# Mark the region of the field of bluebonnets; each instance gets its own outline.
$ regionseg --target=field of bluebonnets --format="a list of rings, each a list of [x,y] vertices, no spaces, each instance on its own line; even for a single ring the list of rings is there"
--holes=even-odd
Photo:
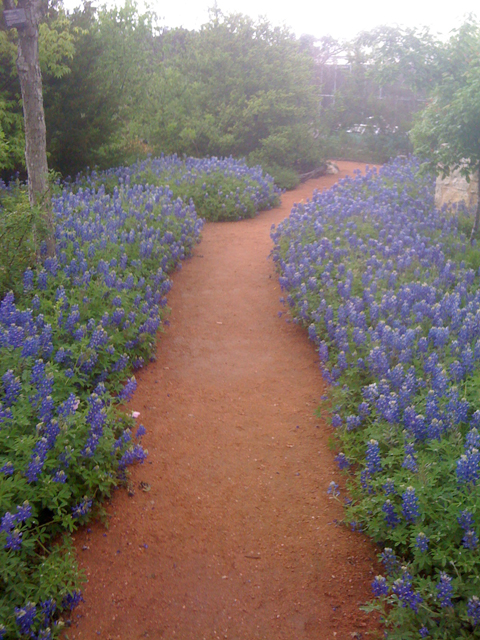
[[[406,640],[417,638],[480,638],[480,398],[480,251],[469,245],[465,232],[472,226],[461,214],[434,209],[432,180],[419,175],[416,160],[396,160],[381,169],[343,181],[327,192],[317,194],[306,204],[296,206],[287,220],[272,231],[275,258],[287,304],[318,347],[323,375],[331,385],[325,404],[331,411],[339,467],[347,473],[347,496],[342,496],[337,483],[332,483],[328,492],[347,503],[347,523],[353,528],[363,530],[379,544],[384,574],[375,578],[372,586],[374,597],[371,607],[382,610],[392,638]]]
[[[214,219],[233,219],[251,215],[278,202],[278,192],[271,178],[232,159],[186,160],[170,157],[86,177],[59,187],[53,201],[56,230],[57,257],[35,261],[30,215],[20,234],[1,234],[0,271],[6,269],[3,257],[8,254],[10,271],[24,270],[15,291],[2,292],[0,312],[0,639],[29,638],[48,640],[59,635],[61,613],[74,607],[81,599],[79,576],[67,534],[88,520],[106,496],[125,479],[127,466],[144,460],[147,454],[140,442],[146,430],[122,407],[136,387],[134,372],[154,357],[157,333],[167,321],[166,295],[171,285],[168,274],[186,258],[200,238],[203,221],[196,211],[211,211]],[[16,185],[0,185],[2,222],[16,216],[18,226],[19,211],[27,211],[25,191]],[[204,201],[215,203],[209,210]]]

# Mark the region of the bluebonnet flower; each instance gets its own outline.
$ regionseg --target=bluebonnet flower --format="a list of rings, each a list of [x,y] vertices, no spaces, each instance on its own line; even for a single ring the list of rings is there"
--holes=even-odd
[[[34,286],[34,275],[33,271],[29,268],[24,272],[23,277],[23,282],[24,292],[29,292],[33,290]]]
[[[23,607],[15,607],[14,611],[15,613],[15,619],[16,623],[19,628],[20,632],[24,634],[30,634],[30,630],[36,617],[37,609],[34,603],[29,602]]]
[[[360,416],[356,415],[350,415],[346,417],[346,425],[347,431],[351,431],[357,428],[361,425],[362,420]]]
[[[368,357],[368,362],[373,372],[376,376],[381,377],[385,376],[389,369],[389,362],[387,356],[381,348],[375,347],[370,353]]]
[[[67,609],[72,610],[77,607],[80,603],[84,601],[82,594],[80,590],[75,590],[72,592],[67,594],[63,599],[61,603],[61,609]]]
[[[475,626],[480,624],[480,600],[478,596],[473,596],[468,600],[467,609],[467,614],[472,620],[473,625]]]
[[[58,469],[52,479],[55,482],[62,483],[66,483],[67,479],[67,477],[65,473],[65,471],[60,469],[59,471]]]
[[[37,279],[37,284],[39,289],[42,290],[46,290],[48,286],[48,276],[47,272],[43,269],[42,270],[38,272]]]
[[[379,597],[388,595],[389,589],[385,576],[376,576],[372,584],[372,590],[375,597]]]
[[[340,452],[335,458],[335,460],[337,463],[340,470],[342,470],[346,469],[350,467],[350,463],[346,457],[344,453]]]
[[[333,497],[336,497],[340,495],[339,486],[335,481],[331,481],[328,488],[327,493]]]
[[[15,515],[11,514],[10,512],[6,512],[2,518],[0,524],[0,532],[10,532],[14,528],[16,523],[17,523],[17,519]]]
[[[385,569],[389,575],[394,575],[397,571],[399,564],[398,560],[395,554],[391,548],[386,547],[380,555],[382,562],[385,567]]]
[[[6,541],[5,546],[4,544],[5,549],[9,549],[15,551],[21,550],[22,540],[22,532],[17,529],[14,529],[7,534]]]
[[[428,549],[429,542],[429,538],[422,532],[420,532],[416,537],[416,542],[415,546],[423,553],[427,551]]]
[[[341,416],[338,414],[333,414],[332,419],[332,426],[336,428],[340,427],[343,423]]]
[[[93,499],[84,498],[81,502],[72,507],[71,512],[72,510],[72,518],[79,518],[87,514],[90,510],[93,503]]]
[[[19,379],[15,377],[12,370],[8,370],[3,376],[2,379],[4,387],[4,401],[7,407],[12,406],[17,400],[22,388],[22,386]]]
[[[367,402],[361,402],[358,406],[358,414],[363,417],[370,415],[370,409]]]
[[[458,524],[466,531],[473,529],[475,526],[474,518],[472,513],[466,510],[462,510],[457,518]]]
[[[401,577],[394,581],[392,588],[392,592],[396,595],[402,603],[403,607],[409,606],[413,611],[418,612],[418,608],[423,599],[420,595],[413,590],[411,574],[404,570]]]
[[[128,448],[122,455],[119,461],[119,469],[121,470],[128,466],[133,464],[137,462],[139,463],[143,463],[147,456],[147,452],[138,444]]]
[[[465,443],[465,447],[467,451],[472,448],[480,448],[480,434],[477,427],[473,427],[466,435]],[[480,416],[480,411],[476,411],[474,415],[479,414]],[[472,417],[472,425],[474,421]]]
[[[109,338],[108,334],[103,327],[97,327],[93,333],[89,343],[89,347],[92,348],[97,349],[103,346],[108,342]]]
[[[400,520],[395,511],[394,505],[392,503],[388,498],[383,505],[382,510],[385,515],[384,517],[386,522],[389,527],[395,528],[399,524]]]
[[[404,460],[401,466],[414,473],[418,472],[418,468],[416,460],[416,453],[413,444],[409,443],[405,443],[405,455]]]
[[[137,383],[135,377],[131,377],[127,382],[122,390],[118,396],[120,400],[129,400],[133,395],[137,387]]]
[[[429,636],[430,634],[427,627],[423,626],[419,629],[419,634],[421,638],[425,638]]]
[[[382,486],[383,489],[385,493],[385,495],[395,495],[396,493],[394,483],[389,477]]]
[[[456,473],[458,482],[461,484],[466,484],[471,483],[476,484],[477,479],[479,478],[480,460],[480,453],[477,448],[473,447],[463,454],[457,462]]]
[[[369,473],[373,474],[382,470],[382,467],[380,457],[380,451],[379,446],[377,440],[371,439],[367,445],[366,460],[366,468]]]
[[[452,578],[448,576],[444,571],[440,575],[440,580],[436,587],[438,592],[437,597],[440,601],[440,607],[454,606],[452,604],[451,598],[453,594],[453,588],[451,584]]]
[[[144,426],[141,423],[138,428],[135,435],[137,437],[135,438],[140,438],[146,434],[146,430]]]
[[[30,483],[34,482],[37,480],[43,469],[45,459],[45,455],[43,452],[42,455],[36,454],[32,455],[30,462],[25,471],[25,476]]]
[[[14,466],[12,462],[8,461],[1,467],[0,468],[0,473],[2,473],[7,476],[12,475],[14,472]]]
[[[464,536],[462,540],[462,543],[465,548],[472,550],[476,549],[478,545],[478,537],[475,531],[473,530],[470,530],[466,531]]]
[[[22,523],[29,519],[32,515],[32,508],[28,501],[24,501],[23,505],[17,507],[15,515],[16,520],[18,523]]]
[[[65,417],[74,414],[79,405],[80,401],[75,395],[74,393],[71,393],[68,398],[64,402],[60,404],[57,410],[58,415],[61,415]]]
[[[412,522],[418,519],[420,515],[418,501],[415,491],[414,487],[408,487],[402,496],[403,503],[402,506],[402,511],[404,516],[407,521]]]

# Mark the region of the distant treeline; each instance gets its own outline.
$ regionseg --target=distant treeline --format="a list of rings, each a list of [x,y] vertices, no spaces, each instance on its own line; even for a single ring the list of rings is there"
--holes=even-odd
[[[472,46],[478,25],[471,19],[445,44],[426,30],[380,27],[346,42],[310,36],[295,37],[287,28],[273,27],[268,21],[211,11],[210,20],[197,31],[160,27],[156,14],[141,11],[128,0],[123,7],[95,9],[89,2],[69,14],[59,1],[52,3],[41,27],[40,43],[50,167],[67,177],[94,166],[102,168],[127,163],[150,154],[175,153],[193,156],[244,156],[249,164],[260,164],[284,186],[294,186],[300,174],[321,166],[327,156],[349,156],[379,162],[412,149],[407,133],[411,128],[414,113],[421,109],[464,49]],[[16,75],[14,33],[0,30],[0,175],[4,178],[24,169],[24,135],[19,83]]]

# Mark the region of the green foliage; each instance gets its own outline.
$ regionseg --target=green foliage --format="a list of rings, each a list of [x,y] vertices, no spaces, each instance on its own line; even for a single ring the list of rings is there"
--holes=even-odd
[[[372,162],[384,162],[397,155],[410,153],[412,148],[407,136],[414,115],[424,103],[425,99],[441,76],[442,45],[425,29],[403,29],[399,27],[382,26],[367,32],[362,32],[349,43],[321,42],[317,56],[320,72],[319,81],[324,84],[323,94],[333,94],[332,98],[324,98],[323,119],[325,140],[330,156],[344,157]],[[359,136],[359,127],[365,128]]]
[[[479,170],[480,166],[480,25],[472,20],[464,24],[452,37],[446,47],[442,81],[436,89],[428,105],[417,119],[411,134],[416,154],[423,159],[425,167],[436,174],[440,174],[444,177],[456,169],[469,180],[471,175]],[[471,235],[472,242],[480,226],[480,196]]]
[[[22,167],[24,163],[24,151],[23,116],[19,99],[19,86],[16,76],[15,63],[16,49],[10,33],[0,30],[0,177],[7,178],[15,170]]]
[[[212,158],[205,159],[187,158],[181,160],[176,156],[163,156],[102,173],[94,172],[80,180],[80,184],[100,186],[112,194],[122,183],[161,186],[175,199],[180,199],[186,204],[193,204],[198,215],[207,221],[230,221],[253,217],[260,211],[276,206],[279,202],[279,191],[270,175],[264,175],[260,166],[248,167],[245,162],[228,158],[224,159]]]
[[[200,176],[192,183],[182,182],[172,185],[172,191],[175,197],[179,197],[186,202],[192,200],[199,215],[209,221],[226,221],[254,217],[258,212],[254,202],[248,197],[245,188],[245,181],[235,177],[227,177],[219,172],[204,176]]]
[[[367,127],[361,134],[350,131],[340,130],[332,133],[325,142],[329,157],[342,158],[353,160],[382,164],[400,155],[408,155],[412,150],[412,146],[406,133],[398,132],[376,132],[373,127]]]
[[[47,130],[47,142],[51,166],[65,175],[75,175],[86,167],[96,165],[105,168],[123,160],[124,143],[121,136],[121,131],[124,124],[121,116],[126,90],[132,83],[132,69],[137,60],[134,46],[125,38],[124,28],[127,21],[130,35],[134,28],[137,15],[130,4],[123,10],[103,11],[99,16],[88,2],[82,10],[78,9],[69,17],[68,33],[73,34],[75,52],[69,64],[68,73],[44,73],[44,99]],[[142,34],[140,28],[135,37],[140,38]],[[122,11],[128,15],[122,18]],[[130,67],[125,63],[131,61]]]
[[[39,29],[39,53],[42,75],[50,75],[59,79],[70,72],[69,62],[73,59],[75,53],[75,34],[70,21],[62,9],[52,10],[48,22],[41,23]]]
[[[452,170],[459,169],[467,177],[480,166],[480,26],[475,23],[466,23],[451,39],[448,45],[442,83],[438,86],[425,110],[420,114],[412,131],[412,135],[415,151],[434,172],[446,175]]]
[[[200,157],[208,155],[246,157],[251,164],[261,163],[264,168],[281,167],[300,172],[307,171],[320,165],[324,157],[321,144],[314,134],[318,124],[319,89],[314,85],[314,67],[312,59],[304,52],[288,30],[271,27],[267,21],[255,22],[242,15],[223,16],[219,11],[198,33],[178,29],[165,32],[157,38],[155,55],[158,62],[158,72],[152,75],[145,91],[144,109],[140,108],[138,129],[157,153],[183,153]]]
[[[34,266],[36,259],[34,229],[41,235],[42,217],[37,210],[31,208],[28,199],[28,194],[26,188],[11,185],[9,189],[0,189],[0,300],[10,289],[19,295],[23,288],[22,280],[23,274],[26,269]]]

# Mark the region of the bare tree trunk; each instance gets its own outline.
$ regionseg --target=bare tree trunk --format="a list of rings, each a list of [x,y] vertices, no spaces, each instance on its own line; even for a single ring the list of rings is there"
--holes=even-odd
[[[471,233],[470,238],[470,243],[474,244],[473,243],[474,239],[478,232],[480,225],[480,169],[477,169],[476,173],[478,182],[477,183],[477,204],[474,223]]]
[[[47,232],[46,242],[48,255],[52,257],[55,253],[54,227],[48,178],[48,167],[46,149],[46,129],[43,103],[42,80],[39,60],[38,41],[38,27],[42,12],[42,5],[41,0],[19,0],[17,5],[11,0],[4,0],[4,6],[9,9],[23,8],[26,16],[26,25],[18,29],[18,44],[17,67],[20,83],[23,106],[26,145],[25,152],[28,179],[29,199],[32,206],[39,205],[43,211],[44,220]]]

